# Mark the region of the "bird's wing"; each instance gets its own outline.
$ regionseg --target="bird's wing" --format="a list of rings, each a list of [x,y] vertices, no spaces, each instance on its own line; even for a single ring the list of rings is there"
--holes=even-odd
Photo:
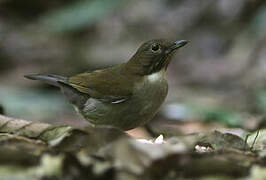
[[[125,101],[131,97],[132,93],[134,81],[130,78],[132,77],[127,76],[121,72],[119,68],[115,67],[114,68],[110,68],[102,70],[98,70],[90,73],[84,73],[73,76],[68,79],[68,84],[82,93],[88,94],[90,97],[98,99],[105,102],[116,103],[120,103]]]

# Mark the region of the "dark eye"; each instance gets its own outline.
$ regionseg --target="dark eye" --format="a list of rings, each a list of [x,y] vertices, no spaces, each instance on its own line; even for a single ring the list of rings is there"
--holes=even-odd
[[[157,44],[152,44],[151,48],[153,52],[154,51],[158,51],[160,48],[161,47]]]

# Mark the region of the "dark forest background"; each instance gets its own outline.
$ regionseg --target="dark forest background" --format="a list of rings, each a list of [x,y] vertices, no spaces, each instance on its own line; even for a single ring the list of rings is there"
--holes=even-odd
[[[169,91],[167,99],[159,113],[151,124],[167,124],[180,126],[180,133],[185,133],[219,127],[239,127],[251,130],[264,126],[264,118],[266,110],[266,0],[222,0],[218,1],[208,0],[143,0],[139,1],[127,0],[55,0],[51,1],[29,0],[25,1],[9,0],[0,0],[0,101],[3,111],[6,115],[33,121],[40,121],[58,124],[67,124],[79,126],[87,125],[85,120],[78,116],[56,88],[38,82],[25,79],[22,75],[30,73],[53,73],[68,76],[88,70],[93,70],[121,63],[127,60],[131,57],[142,42],[152,39],[161,38],[176,40],[186,39],[191,43],[178,51],[168,69]]]

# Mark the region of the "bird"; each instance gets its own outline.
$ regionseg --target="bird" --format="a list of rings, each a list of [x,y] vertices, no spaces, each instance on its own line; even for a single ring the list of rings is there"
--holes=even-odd
[[[33,80],[40,80],[51,85],[59,87],[66,98],[74,107],[76,111],[82,115],[91,125],[96,126],[104,125],[113,126],[126,131],[146,124],[150,120],[155,116],[166,97],[168,92],[168,85],[165,73],[174,53],[180,48],[187,44],[187,40],[172,41],[163,39],[155,39],[144,42],[127,62],[106,68],[89,72],[80,73],[76,75],[68,77],[52,74],[29,74],[24,77]]]

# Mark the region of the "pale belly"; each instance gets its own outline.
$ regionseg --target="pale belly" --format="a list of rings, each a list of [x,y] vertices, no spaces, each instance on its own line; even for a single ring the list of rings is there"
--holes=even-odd
[[[81,113],[90,123],[97,125],[110,125],[118,127],[125,130],[131,129],[144,124],[148,121],[152,119],[164,101],[168,91],[167,81],[165,80],[163,75],[159,74],[159,76],[152,77],[146,78],[141,84],[137,84],[132,96],[127,100],[123,102],[114,104],[110,103],[105,103],[93,98],[88,99],[84,109]]]

